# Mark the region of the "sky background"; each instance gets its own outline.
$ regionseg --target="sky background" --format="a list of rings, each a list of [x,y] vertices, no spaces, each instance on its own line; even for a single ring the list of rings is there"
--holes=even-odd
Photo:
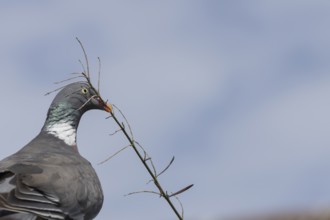
[[[43,96],[47,92],[58,87],[52,83],[70,77],[70,73],[83,71],[78,59],[83,59],[83,54],[74,37],[79,37],[88,53],[91,71],[96,83],[98,67],[97,56],[102,59],[101,94],[124,112],[130,123],[136,139],[147,149],[159,170],[165,167],[174,155],[176,159],[170,169],[159,179],[170,193],[192,183],[194,187],[180,196],[187,220],[210,220],[261,213],[274,213],[293,210],[315,210],[330,207],[330,114],[330,2],[325,0],[307,1],[286,0],[272,1],[209,0],[119,1],[33,1],[0,1],[0,51],[1,93],[0,126],[2,142],[0,157],[5,157],[15,152],[37,135],[43,124],[47,110],[55,94]],[[112,119],[104,120],[109,115],[100,111],[91,111],[85,114],[79,127],[78,144],[81,154],[91,161],[101,179],[105,196],[103,208],[96,219],[100,220],[117,219],[158,219],[163,220],[176,219],[167,204],[156,196],[148,194],[123,196],[128,193],[141,190],[154,190],[152,184],[145,185],[150,178],[132,150],[126,150],[105,164],[97,164],[128,144],[121,134],[110,136],[117,128]]]

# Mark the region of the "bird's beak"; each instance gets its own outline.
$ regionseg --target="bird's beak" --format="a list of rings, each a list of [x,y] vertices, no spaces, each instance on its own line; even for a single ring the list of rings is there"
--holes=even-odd
[[[111,104],[109,103],[104,103],[104,109],[105,111],[110,113],[111,111],[112,113],[113,108]]]

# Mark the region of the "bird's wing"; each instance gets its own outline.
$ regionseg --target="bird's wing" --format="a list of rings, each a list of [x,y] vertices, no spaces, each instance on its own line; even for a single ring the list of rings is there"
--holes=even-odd
[[[0,220],[42,220],[42,219],[35,215],[30,213],[21,213],[13,212],[5,210],[0,210]]]
[[[43,169],[36,165],[24,164],[16,164],[9,167],[4,171],[0,173],[0,206],[9,211],[16,212],[24,212],[31,213],[46,219],[62,220],[66,219],[65,214],[59,204],[59,199],[56,195],[52,193],[52,189],[46,190],[42,187],[38,188],[38,183],[41,187],[43,183],[49,181],[49,178],[45,176]]]

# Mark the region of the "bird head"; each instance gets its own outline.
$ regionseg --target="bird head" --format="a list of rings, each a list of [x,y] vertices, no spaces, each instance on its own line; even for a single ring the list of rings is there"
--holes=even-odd
[[[65,106],[68,108],[76,110],[82,113],[92,109],[98,109],[103,110],[107,112],[112,112],[112,106],[101,98],[97,91],[87,82],[76,82],[70,84],[66,86],[57,94],[52,103],[50,107],[52,109],[56,108],[60,105]]]

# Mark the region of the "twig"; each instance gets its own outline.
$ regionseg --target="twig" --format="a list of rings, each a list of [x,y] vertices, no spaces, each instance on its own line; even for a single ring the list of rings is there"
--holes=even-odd
[[[144,193],[148,193],[155,194],[161,197],[160,193],[154,191],[144,190],[142,191],[132,192],[125,195],[123,196],[129,196],[135,194]]]
[[[154,166],[153,165],[155,175],[157,178],[162,174],[171,166],[174,161],[175,157],[173,156],[169,164],[158,174],[157,174]],[[148,181],[147,184],[148,184],[154,180],[152,179]]]
[[[134,141],[135,143],[133,133],[131,128],[130,124],[129,124],[127,119],[123,113],[117,106],[113,104],[113,107],[118,110],[120,114],[121,114],[125,121],[128,126],[130,134],[130,139],[133,143]],[[113,111],[112,113],[111,111],[111,115],[114,117]],[[145,151],[140,144],[139,146]],[[124,126],[125,126],[122,122],[124,128]]]
[[[119,150],[115,153],[109,157],[97,164],[100,165],[106,162],[111,159],[118,154],[129,147],[131,147],[131,145],[128,145]]]
[[[95,95],[91,96],[87,101],[84,102],[86,103],[84,103],[77,109],[78,111],[88,104],[88,102],[89,102],[94,98],[98,96],[99,95]]]
[[[112,136],[116,134],[122,130],[120,129],[117,130],[110,134],[108,135]]]
[[[50,94],[58,91],[64,88],[66,86],[61,86],[63,87],[60,87],[51,91],[44,94],[46,96]]]
[[[86,64],[87,72],[85,70],[85,74],[86,73],[88,78],[90,78],[90,74],[89,67],[88,57],[86,52],[82,43],[77,36],[76,39],[80,45],[83,51],[85,59]]]
[[[181,208],[181,215],[183,219],[184,216],[184,210],[183,205],[179,198],[176,196],[175,197],[179,203]]]
[[[121,149],[111,156],[105,160],[100,163],[103,163],[109,160],[113,157],[129,147],[132,147],[135,152],[151,177],[153,182],[157,188],[159,192],[151,191],[144,191],[129,193],[128,195],[145,192],[145,193],[149,193],[156,194],[165,199],[179,220],[183,220],[183,207],[181,201],[176,197],[193,186],[194,185],[190,185],[170,195],[168,195],[161,185],[158,179],[158,176],[165,172],[171,165],[174,160],[174,156],[170,162],[165,169],[158,174],[151,158],[147,153],[143,147],[136,141],[135,141],[131,127],[128,121],[125,116],[119,108],[114,105],[113,106],[120,114],[124,118],[125,123],[118,120],[118,119],[115,115],[114,111],[110,111],[110,116],[106,118],[112,117],[120,129],[117,131],[122,131],[129,143],[130,144]],[[80,45],[84,55],[86,65],[86,69],[82,62],[79,60],[82,66],[83,72],[79,74],[84,78],[85,78],[91,89],[95,93],[98,100],[102,104],[106,105],[108,101],[104,101],[101,97],[100,92],[100,76],[101,62],[99,58],[99,68],[97,89],[92,85],[90,77],[89,66],[87,54],[80,40],[77,37],[76,39]],[[175,197],[179,201],[182,211],[181,215],[171,201],[171,197]],[[142,150],[143,156],[138,149],[139,146]],[[149,167],[148,160],[151,165],[152,168]],[[128,128],[128,132],[126,129],[126,124]]]
[[[126,138],[141,161],[151,177],[152,177],[153,181],[155,185],[158,189],[159,191],[159,195],[165,199],[178,218],[179,220],[183,220],[183,218],[177,210],[175,206],[173,204],[170,198],[167,193],[166,194],[163,188],[159,182],[156,175],[153,173],[151,169],[148,165],[145,159],[144,159],[139,151],[136,146],[135,143],[134,139],[130,136],[123,125],[111,111],[110,113],[111,115],[114,120],[118,126],[119,126],[123,133]],[[128,123],[127,121],[125,117],[126,122]],[[129,128],[130,128],[129,124],[128,124]]]
[[[176,196],[188,190],[192,187],[193,187],[193,184],[192,184],[188,186],[187,186],[180,190],[176,192],[169,195],[167,196],[171,197]]]
[[[151,158],[147,153],[146,151],[139,142],[135,141],[134,141],[142,150],[144,154],[144,157],[143,157],[146,162],[149,161],[150,161],[151,167],[152,165],[154,175],[157,176],[157,173],[156,168],[152,160],[151,159]]]
[[[164,170],[160,172],[157,176],[158,177],[166,171],[171,165],[174,161],[175,157],[173,156],[170,162]]]
[[[99,66],[98,75],[98,85],[97,90],[100,95],[100,84],[101,70],[101,60],[99,56],[98,59]]]
[[[144,154],[144,157],[143,157],[146,161],[148,157],[149,158],[150,158],[147,154],[147,153],[140,143],[136,141],[134,141],[142,150]]]
[[[64,82],[69,81],[74,79],[84,77],[80,75],[78,76],[70,77],[70,78],[60,81],[53,83],[56,84],[60,84]]]

